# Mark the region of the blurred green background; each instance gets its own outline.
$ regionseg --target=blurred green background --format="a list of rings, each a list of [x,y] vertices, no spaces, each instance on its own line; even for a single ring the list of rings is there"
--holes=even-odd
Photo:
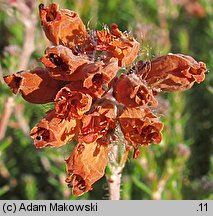
[[[146,60],[169,52],[189,54],[197,60],[205,62],[210,72],[202,84],[197,84],[187,92],[169,93],[161,94],[159,110],[161,114],[161,118],[164,123],[163,140],[161,144],[142,148],[140,157],[136,161],[130,157],[123,172],[121,190],[121,199],[213,199],[213,85],[213,0],[110,0],[106,1],[100,0],[67,0],[54,2],[60,4],[60,8],[68,8],[76,11],[80,14],[88,29],[96,28],[100,29],[106,24],[117,23],[120,29],[130,31],[142,44],[140,58]],[[108,188],[105,176],[94,185],[94,189],[81,197],[73,197],[64,181],[66,177],[64,160],[70,152],[69,145],[59,149],[48,149],[36,150],[29,136],[29,131],[52,105],[33,105],[26,102],[19,96],[14,96],[3,81],[2,76],[25,69],[31,69],[40,64],[36,60],[43,55],[44,50],[49,44],[42,31],[38,17],[38,6],[41,2],[47,5],[54,1],[11,0],[0,0],[0,7],[0,119],[1,123],[0,130],[0,199],[108,199]]]

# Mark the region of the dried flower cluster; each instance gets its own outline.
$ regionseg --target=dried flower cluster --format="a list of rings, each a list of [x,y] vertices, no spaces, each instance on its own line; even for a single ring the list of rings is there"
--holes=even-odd
[[[163,125],[153,111],[158,103],[154,96],[162,91],[181,91],[191,88],[195,82],[199,83],[203,81],[205,77],[206,67],[204,63],[195,61],[192,57],[180,54],[170,54],[155,58],[149,62],[135,61],[140,51],[140,44],[126,33],[121,32],[116,24],[112,24],[110,29],[86,31],[84,24],[76,12],[65,9],[60,10],[57,4],[52,4],[46,7],[41,3],[39,10],[42,27],[52,46],[46,49],[44,54],[40,59],[44,67],[38,67],[32,70],[21,71],[3,78],[14,94],[20,93],[26,101],[39,104],[54,102],[55,108],[49,111],[43,119],[32,129],[31,134],[36,148],[42,148],[47,146],[60,147],[74,139],[78,142],[70,156],[66,161],[66,168],[68,175],[66,181],[72,189],[73,194],[78,196],[92,189],[92,184],[103,176],[108,160],[109,144],[115,139],[114,132],[116,127],[120,127],[126,140],[126,147],[134,147],[134,159],[139,155],[139,147],[153,143],[157,144],[161,142]],[[126,68],[127,73],[118,76],[117,73],[120,68]]]

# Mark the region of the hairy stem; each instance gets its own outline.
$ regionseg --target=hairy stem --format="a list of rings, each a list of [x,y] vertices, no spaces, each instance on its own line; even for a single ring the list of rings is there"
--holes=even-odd
[[[119,162],[118,163],[119,158],[120,148],[119,150],[120,145],[114,145],[111,150],[110,152],[112,156],[109,163],[110,172],[111,173],[107,174],[107,178],[109,189],[109,199],[112,200],[119,200],[120,198],[120,192],[121,182],[122,172],[128,158],[129,153],[129,149],[125,149],[125,150],[121,157]]]
[[[121,179],[122,171],[120,167],[117,163],[118,153],[118,145],[114,145],[111,150],[111,153],[113,156],[109,164],[110,169],[110,173],[107,177],[108,184],[109,188],[109,199],[112,200],[119,200],[120,198],[120,189]]]

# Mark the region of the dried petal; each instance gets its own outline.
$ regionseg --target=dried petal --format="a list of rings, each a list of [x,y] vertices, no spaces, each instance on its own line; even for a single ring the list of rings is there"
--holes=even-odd
[[[80,118],[84,115],[83,114],[90,110],[92,103],[92,96],[85,91],[87,90],[81,89],[77,90],[73,90],[72,85],[71,83],[60,90],[56,96],[55,103],[56,113],[58,114],[62,117],[67,119],[76,118]]]
[[[47,7],[45,7],[42,3],[39,7],[39,12],[42,26],[47,38],[54,44],[52,45],[58,45],[60,44],[71,48],[81,44],[85,42],[86,38],[86,30],[84,25],[78,14],[76,12],[65,9],[59,10],[59,6],[56,4],[51,4]]]
[[[91,113],[83,116],[81,120],[82,122],[82,126],[81,131],[79,135],[79,140],[80,140],[85,143],[92,143],[106,135],[108,132],[114,130],[116,125],[115,120],[115,110],[113,104],[109,104],[105,103],[107,104],[101,104],[103,105],[98,107]]]
[[[96,31],[97,39],[97,45],[96,49],[100,51],[105,51],[108,56],[110,57],[114,57],[118,59],[118,65],[121,67],[126,67],[130,65],[131,65],[138,55],[140,47],[140,43],[139,43],[133,38],[129,36],[124,34],[119,30],[117,25],[116,24],[112,24],[111,29],[111,33],[109,33],[105,30],[100,31]]]
[[[90,62],[87,58],[87,57],[81,55],[77,56],[73,54],[72,50],[68,48],[61,45],[53,47],[52,47],[46,50],[44,55],[40,60],[45,66],[48,70],[49,73],[51,77],[58,80],[71,81],[73,76],[73,73],[78,69],[84,65]]]
[[[72,80],[81,80],[82,82],[82,88],[84,88],[88,89],[93,96],[96,97],[100,98],[101,96],[107,92],[110,87],[110,82],[113,80],[117,73],[118,69],[117,59],[113,58],[112,57],[109,62],[105,63],[101,61],[98,61],[94,63],[87,64],[78,69],[72,76]]]
[[[151,89],[144,83],[134,74],[127,75],[123,74],[122,74],[116,82],[115,85],[114,89],[114,93],[115,97],[118,102],[123,104],[128,107],[137,107],[139,106],[148,104],[149,105],[157,106],[157,100],[155,99]]]
[[[161,132],[163,127],[163,125],[156,116],[152,113],[148,107],[140,107],[136,108],[126,108],[123,113],[119,116],[119,121],[121,128],[126,140],[134,147],[135,151],[135,159],[138,155],[138,151],[137,150],[139,146],[144,145],[148,145],[152,143],[152,142],[156,144],[160,143],[162,138],[162,136]]]
[[[79,143],[75,148],[71,155],[66,161],[66,169],[68,174],[68,178],[66,180],[70,187],[72,187],[72,191],[73,195],[78,196],[79,196],[90,190],[92,190],[92,185],[104,175],[105,168],[107,164],[108,158],[108,146],[95,143],[86,144],[84,143]]]
[[[143,64],[139,63],[136,69],[138,71],[138,75],[149,84],[152,88],[159,89],[165,91],[182,91],[191,88],[195,82],[200,83],[204,80],[205,76],[205,72],[207,71],[206,66],[203,62],[199,62],[195,61],[192,57],[180,54],[169,54],[164,56],[158,57],[149,62]]]
[[[61,118],[56,114],[55,110],[50,110],[47,114],[31,131],[30,135],[34,141],[34,145],[38,148],[42,148],[47,146],[56,147],[60,147],[68,142],[68,141],[72,140],[75,135],[77,128],[77,124],[75,119],[66,120],[66,119]]]
[[[100,97],[101,96],[108,91],[110,82],[113,80],[117,73],[118,69],[117,63],[117,59],[113,58],[108,62],[108,63],[104,65],[95,73],[88,73],[85,79],[84,80],[84,87],[88,88],[96,97]]]
[[[11,89],[14,94],[21,93],[22,97],[27,101],[31,103],[42,104],[50,102],[53,102],[56,95],[59,90],[64,84],[64,82],[55,80],[50,77],[46,69],[37,67],[33,70],[20,71],[20,72],[10,75],[4,77],[4,79],[7,84]]]

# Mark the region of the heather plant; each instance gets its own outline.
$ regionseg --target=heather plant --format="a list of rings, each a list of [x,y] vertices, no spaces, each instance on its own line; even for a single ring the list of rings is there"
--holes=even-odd
[[[145,145],[154,141],[158,143],[161,139],[162,124],[159,120],[159,110],[162,103],[166,132],[160,145],[142,148],[142,155],[136,160],[129,162],[124,170],[122,198],[131,199],[131,191],[135,187],[144,194],[140,198],[146,198],[159,199],[172,197],[181,198],[181,184],[172,193],[172,188],[181,181],[183,176],[176,175],[184,169],[183,165],[190,155],[190,151],[185,143],[181,144],[183,140],[183,129],[185,122],[180,122],[180,116],[183,111],[183,94],[178,93],[168,97],[171,107],[165,114],[166,105],[163,99],[155,99],[161,90],[166,91],[183,90],[191,87],[195,81],[201,82],[204,77],[205,65],[183,55],[176,54],[162,55],[153,59],[149,56],[144,56],[146,44],[142,45],[140,51],[136,40],[127,33],[120,31],[116,25],[112,25],[112,27],[97,31],[93,30],[85,31],[85,27],[81,28],[77,38],[81,39],[75,43],[66,39],[66,31],[57,39],[51,37],[58,37],[57,28],[53,28],[54,33],[47,35],[55,47],[46,48],[45,54],[40,60],[45,67],[33,69],[16,74],[10,75],[5,78],[15,93],[19,91],[25,99],[35,103],[41,103],[40,99],[44,99],[43,103],[54,102],[46,106],[45,110],[51,109],[55,112],[49,112],[44,119],[39,122],[31,132],[37,148],[51,145],[59,147],[72,139],[77,140],[79,144],[69,143],[66,151],[71,152],[72,148],[76,145],[70,156],[66,156],[56,160],[66,147],[56,151],[50,150],[37,152],[47,176],[56,175],[56,180],[50,177],[49,186],[54,185],[58,188],[59,181],[63,186],[63,175],[58,179],[63,170],[63,160],[66,159],[68,176],[67,181],[72,188],[74,194],[79,195],[86,191],[91,189],[91,185],[104,174],[104,169],[109,156],[109,161],[106,171],[107,179],[109,184],[110,198],[119,198],[119,188],[121,173],[132,147],[135,151],[134,158],[138,156],[141,143]],[[185,64],[192,75],[193,79],[189,78],[190,74],[185,73],[186,77],[181,77],[181,81],[176,78],[177,74],[173,73],[169,65],[165,70],[165,74],[161,78],[156,72],[156,68],[160,67],[165,61],[172,62],[177,66]],[[41,185],[31,176],[22,177],[28,196],[36,197],[36,188]],[[132,136],[134,121],[136,125],[142,125],[141,131],[149,124],[154,127],[146,136]],[[85,159],[84,151],[89,152],[86,156],[88,162],[94,156],[94,152],[104,160],[97,159],[95,163],[100,164],[101,169],[96,166],[90,168],[90,163],[84,163]],[[175,156],[173,160],[164,154],[160,154],[161,150],[165,152],[169,149],[168,143],[177,143],[174,152]],[[97,91],[89,82],[93,81],[94,76],[99,78],[104,75],[104,83],[98,82],[101,87]],[[43,78],[40,86],[44,86],[40,93],[37,84],[39,77]],[[28,83],[27,77],[33,77],[35,82],[25,88]],[[46,143],[47,130],[57,132],[51,134],[50,139]],[[86,103],[81,106],[72,102],[77,99]],[[166,137],[174,125],[173,138]],[[134,170],[131,175],[126,175],[125,169]],[[73,131],[67,136],[62,136],[67,129]],[[99,118],[105,121],[101,130]],[[85,126],[93,126],[93,130],[87,131]],[[31,105],[31,109],[38,110],[38,105]],[[193,70],[198,70],[198,76],[193,76]],[[39,10],[48,10],[48,7],[41,6]],[[102,108],[105,109],[104,118],[100,117],[102,113]],[[28,139],[22,139],[23,144],[29,142]],[[69,120],[58,127],[63,121],[59,119]],[[107,149],[103,153],[102,148],[107,145]],[[25,127],[26,138],[29,133],[28,125],[28,132]],[[62,187],[60,192],[69,191]],[[35,119],[30,125],[31,129],[35,123]],[[128,52],[136,57],[128,57]],[[96,172],[97,168],[101,170],[101,174]],[[79,169],[78,164],[86,169]],[[122,69],[122,75],[118,76],[121,70],[117,69]],[[168,126],[167,122],[171,122],[171,126]],[[23,136],[15,134],[17,138]],[[91,172],[86,171],[88,166]],[[77,148],[81,146],[82,152]],[[150,54],[149,48],[146,54]],[[29,187],[29,181],[33,186]],[[73,22],[69,20],[68,25]],[[180,73],[185,70],[181,68]],[[156,75],[160,80],[155,79]],[[165,167],[164,171],[160,166]],[[13,71],[17,69],[15,65]],[[170,192],[165,191],[170,188]],[[142,120],[146,118],[147,122]],[[41,128],[46,130],[42,132]],[[60,167],[56,168],[58,163]],[[50,22],[52,18],[50,14]],[[50,91],[54,87],[54,91]],[[53,126],[53,130],[49,126]],[[69,65],[74,65],[74,68]]]

